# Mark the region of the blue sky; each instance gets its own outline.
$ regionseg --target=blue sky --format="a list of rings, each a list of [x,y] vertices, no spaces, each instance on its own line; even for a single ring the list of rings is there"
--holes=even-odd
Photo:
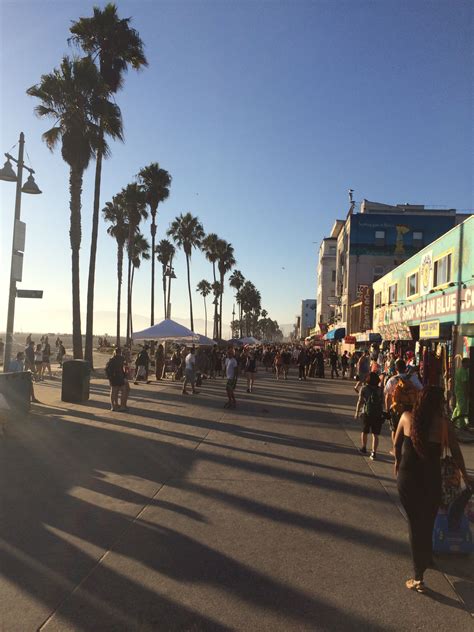
[[[317,249],[335,219],[347,213],[347,188],[355,188],[355,197],[391,203],[420,203],[469,209],[474,207],[472,176],[473,56],[473,5],[468,2],[357,2],[183,2],[117,2],[120,15],[131,17],[145,44],[150,67],[140,73],[128,72],[123,91],[116,96],[123,113],[126,143],[112,145],[112,156],[103,167],[102,203],[131,181],[141,167],[156,160],[173,175],[171,197],[159,210],[158,237],[162,236],[177,213],[189,211],[199,216],[207,231],[216,232],[234,245],[239,270],[261,290],[264,308],[281,323],[292,323],[301,299],[315,296]],[[16,329],[71,331],[68,173],[58,151],[51,155],[40,138],[48,123],[33,116],[34,101],[24,91],[60,62],[62,55],[71,51],[66,43],[70,21],[91,13],[94,2],[1,1],[1,151],[7,151],[17,142],[19,130],[25,131],[28,153],[44,195],[23,197],[22,217],[28,227],[22,287],[44,289],[43,301],[17,300]],[[114,245],[101,223],[96,292],[97,334],[113,331],[116,286]],[[6,294],[15,186],[0,181],[0,297],[0,331],[6,321]],[[88,259],[93,172],[92,163],[84,178],[81,277],[84,309]],[[188,317],[184,256],[179,256],[173,300],[173,317]],[[149,265],[144,264],[136,277],[134,308],[136,315],[149,315]],[[211,276],[210,266],[197,251],[192,261],[192,283]],[[229,290],[224,299],[225,320],[230,321],[232,301]],[[202,318],[202,303],[196,294],[195,315]],[[161,291],[157,282],[157,314],[161,317]]]

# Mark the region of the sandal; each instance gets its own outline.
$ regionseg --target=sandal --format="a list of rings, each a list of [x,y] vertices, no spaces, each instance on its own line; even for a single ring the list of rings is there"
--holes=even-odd
[[[424,593],[425,591],[425,586],[423,581],[412,579],[408,579],[410,580],[407,580],[405,585],[409,590],[413,590],[419,593]]]

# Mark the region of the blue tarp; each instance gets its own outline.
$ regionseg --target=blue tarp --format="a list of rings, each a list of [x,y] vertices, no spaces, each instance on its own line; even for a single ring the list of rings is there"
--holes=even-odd
[[[324,336],[324,340],[339,340],[345,337],[345,328],[336,328],[326,332],[328,333]]]

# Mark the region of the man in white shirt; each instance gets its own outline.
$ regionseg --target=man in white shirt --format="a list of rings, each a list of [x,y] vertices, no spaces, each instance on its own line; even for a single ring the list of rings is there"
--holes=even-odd
[[[195,346],[193,345],[190,351],[185,358],[185,373],[182,392],[184,394],[188,394],[186,387],[189,382],[191,385],[193,395],[197,393],[195,389],[195,365],[196,361],[195,354]]]
[[[225,361],[225,366],[227,382],[226,383],[226,389],[228,400],[224,407],[227,408],[236,408],[236,402],[234,393],[237,382],[238,372],[238,365],[234,352],[234,348],[229,348],[227,353],[227,357]]]

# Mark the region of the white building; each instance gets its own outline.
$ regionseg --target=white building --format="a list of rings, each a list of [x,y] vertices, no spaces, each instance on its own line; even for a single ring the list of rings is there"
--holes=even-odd
[[[329,237],[325,238],[321,243],[319,250],[318,266],[317,273],[317,292],[316,325],[319,329],[320,333],[326,333],[328,325],[332,323],[335,315],[336,274],[337,244],[337,238],[344,224],[344,220],[336,220]]]

